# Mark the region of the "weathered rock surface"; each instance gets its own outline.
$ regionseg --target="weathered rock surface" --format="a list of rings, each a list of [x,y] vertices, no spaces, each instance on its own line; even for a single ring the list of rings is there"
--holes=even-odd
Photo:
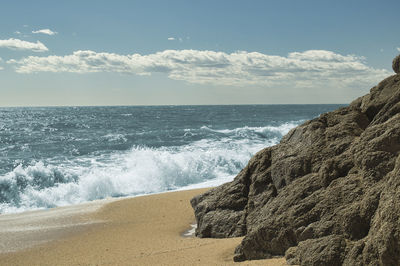
[[[400,71],[400,55],[396,56],[398,57],[395,57],[392,63],[392,67],[395,73],[399,73]]]
[[[370,93],[352,102],[349,106],[320,116],[292,130],[281,140],[280,144],[265,149],[257,153],[233,181],[192,199],[191,203],[194,209],[198,226],[195,234],[200,237],[228,237],[245,236],[242,242],[235,251],[235,261],[267,258],[278,255],[285,255],[289,263],[304,265],[400,265],[400,74],[387,78],[371,89]]]

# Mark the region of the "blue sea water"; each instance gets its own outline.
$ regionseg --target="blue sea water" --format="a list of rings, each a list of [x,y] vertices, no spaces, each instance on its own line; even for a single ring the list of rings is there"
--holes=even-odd
[[[322,113],[336,109],[343,105],[245,105],[225,106],[161,106],[79,107],[0,108],[0,213],[9,213],[74,204],[109,197],[131,196],[199,187],[215,186],[231,180],[247,163],[251,156],[261,149],[278,143],[282,136],[295,126]]]

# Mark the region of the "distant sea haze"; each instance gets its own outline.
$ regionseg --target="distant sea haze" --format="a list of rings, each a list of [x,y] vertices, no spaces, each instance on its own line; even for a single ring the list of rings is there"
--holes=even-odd
[[[254,154],[261,149],[278,143],[282,136],[295,126],[322,113],[336,109],[342,105],[240,105],[230,106],[211,106],[85,107],[0,108],[0,213],[9,213],[67,205],[111,197],[131,196],[193,188],[215,186],[232,180]]]

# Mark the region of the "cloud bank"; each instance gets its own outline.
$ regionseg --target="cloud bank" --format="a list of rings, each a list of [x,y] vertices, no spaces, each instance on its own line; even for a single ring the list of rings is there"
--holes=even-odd
[[[30,50],[34,52],[43,52],[48,51],[48,49],[44,44],[39,41],[36,42],[36,43],[25,41],[18,39],[11,38],[7,40],[0,40],[0,48],[6,48],[14,50]]]
[[[39,29],[41,30],[33,31],[31,32],[34,34],[39,34],[54,35],[58,33],[49,29]]]
[[[69,55],[61,56],[49,56],[43,57],[31,56],[18,60],[10,60],[6,63],[13,64],[18,73],[53,72],[90,73],[95,72],[113,72],[140,75],[150,75],[154,73],[164,73],[171,79],[184,81],[197,84],[228,85],[240,86],[250,85],[300,87],[304,88],[311,87],[332,87],[339,86],[346,87],[370,85],[391,74],[387,69],[377,69],[367,66],[364,58],[353,55],[343,55],[324,50],[313,50],[290,53],[286,56],[271,55],[255,52],[240,51],[232,53],[192,50],[167,50],[146,55],[135,54],[129,55],[123,55],[112,53],[100,53],[92,51],[76,51]]]

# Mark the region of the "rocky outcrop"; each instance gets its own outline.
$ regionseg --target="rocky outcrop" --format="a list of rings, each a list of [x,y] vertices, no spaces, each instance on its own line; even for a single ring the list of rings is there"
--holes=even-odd
[[[232,182],[225,184],[191,200],[198,226],[195,234],[200,237],[228,237],[245,236],[241,243],[236,249],[234,259],[236,261],[267,258],[278,255],[285,255],[288,263],[304,265],[400,265],[400,75],[394,75],[384,80],[371,89],[370,93],[354,101],[347,107],[325,114],[291,130],[278,144],[258,152]],[[394,60],[393,68],[398,70],[398,60]]]
[[[396,56],[398,57],[395,57],[392,63],[392,67],[394,71],[394,72],[398,74],[400,71],[400,55]]]

